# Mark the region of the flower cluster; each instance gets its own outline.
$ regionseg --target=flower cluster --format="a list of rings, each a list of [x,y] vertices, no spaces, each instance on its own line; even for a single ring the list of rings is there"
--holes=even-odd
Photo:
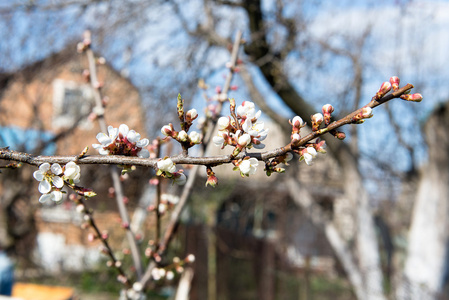
[[[236,110],[236,114],[231,111],[231,114],[235,116],[234,121],[229,117],[220,117],[217,122],[218,130],[219,130],[218,135],[213,137],[213,143],[217,146],[223,148],[227,145],[235,146],[233,156],[235,156],[245,148],[253,148],[262,149],[266,146],[261,143],[267,136],[269,130],[264,128],[264,123],[259,120],[261,114],[260,110],[256,111],[254,103],[249,101],[244,101]],[[234,99],[231,99],[231,109],[236,106],[232,104]]]
[[[292,126],[291,143],[292,147],[292,151],[300,155],[300,161],[305,161],[307,165],[311,165],[313,160],[316,156],[318,152],[322,153],[326,153],[325,148],[325,141],[321,141],[320,138],[316,139],[314,143],[309,143],[304,146],[300,146],[301,135],[300,134],[301,129],[307,125],[300,116],[295,116],[290,123]],[[322,109],[323,114],[317,113],[311,116],[312,131],[317,131],[320,127],[324,120],[325,126],[330,125],[331,114],[334,110],[330,104],[325,104]]]
[[[33,173],[33,177],[40,182],[38,189],[42,194],[40,198],[39,197],[39,202],[43,203],[48,200],[52,200],[58,202],[62,200],[62,194],[61,190],[64,185],[64,180],[68,181],[71,184],[78,183],[80,179],[80,169],[78,165],[73,162],[69,162],[62,168],[57,162],[51,165],[48,163],[44,163],[40,165],[38,170]]]
[[[116,155],[137,156],[143,158],[147,158],[150,156],[149,152],[146,148],[149,144],[149,140],[145,138],[141,140],[141,135],[133,130],[129,130],[128,126],[124,124],[121,124],[118,129],[111,126],[108,127],[108,134],[103,133],[99,133],[96,137],[100,144],[92,144],[93,148],[97,149],[101,155]]]
[[[157,176],[161,176],[167,178],[173,179],[174,183],[175,183],[179,185],[183,185],[185,184],[187,180],[186,176],[183,172],[183,170],[176,171],[176,167],[172,160],[170,158],[166,158],[157,162],[157,164],[158,170],[156,174]]]
[[[198,116],[196,109],[190,109],[185,115],[185,119],[183,116],[183,127],[185,128],[180,131],[176,131],[171,123],[164,125],[161,129],[161,133],[166,136],[173,138],[184,145],[188,148],[201,143],[202,139],[201,135],[198,132],[194,131],[187,133],[192,123]]]

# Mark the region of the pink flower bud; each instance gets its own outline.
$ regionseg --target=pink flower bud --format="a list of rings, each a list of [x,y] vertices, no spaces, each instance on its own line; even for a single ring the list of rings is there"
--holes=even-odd
[[[315,148],[317,151],[318,152],[322,153],[326,153],[326,149],[325,151],[326,146],[326,142],[324,140],[320,140],[319,137],[315,142]]]
[[[291,122],[291,125],[296,128],[299,129],[304,126],[305,123],[304,122],[302,118],[298,116],[295,116]]]
[[[418,102],[422,101],[423,98],[421,94],[417,93],[413,94],[405,94],[400,96],[401,99],[408,101]]]
[[[325,125],[329,125],[331,120],[331,115],[334,110],[333,106],[329,104],[327,104],[322,107],[322,111],[324,116]]]
[[[394,91],[396,91],[399,87],[400,80],[397,76],[393,76],[390,78],[390,82]]]
[[[192,109],[188,111],[187,111],[186,115],[186,119],[188,122],[192,122],[194,120],[198,117],[198,114],[196,109]]]
[[[173,132],[172,131],[171,126],[167,125],[164,125],[161,129],[161,133],[166,136],[172,136]]]
[[[217,187],[216,186],[218,183],[218,178],[216,176],[212,175],[208,176],[205,186],[208,186],[209,185],[213,187]]]
[[[386,94],[391,90],[392,86],[390,83],[391,82],[384,82],[381,86],[377,93],[376,94],[375,98],[378,99],[382,98]]]
[[[317,123],[321,123],[324,119],[323,115],[321,113],[317,113],[315,114],[311,117],[312,121],[313,122]]]
[[[321,113],[317,113],[311,116],[312,124],[312,129],[313,131],[317,131],[319,128],[324,119],[324,117]]]
[[[93,233],[89,233],[87,237],[87,238],[89,242],[93,242],[96,238],[96,237]]]
[[[361,112],[361,116],[363,119],[370,118],[373,116],[372,112],[372,108],[368,106],[366,106],[362,108]]]
[[[299,134],[297,133],[293,134],[292,134],[291,138],[291,142],[294,143],[300,142],[299,141],[301,138]]]
[[[124,284],[125,283],[129,280],[123,275],[118,275],[117,278],[118,281]]]
[[[101,235],[102,239],[104,240],[108,239],[109,235],[107,231],[103,231]]]
[[[344,132],[336,131],[334,135],[337,139],[341,140],[345,139],[346,136]]]
[[[334,110],[333,106],[331,104],[327,104],[322,107],[322,111],[324,115],[327,114],[331,114]]]

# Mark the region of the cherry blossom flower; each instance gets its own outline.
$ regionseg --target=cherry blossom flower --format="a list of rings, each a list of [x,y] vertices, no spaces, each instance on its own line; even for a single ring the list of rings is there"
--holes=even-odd
[[[117,128],[113,128],[112,126],[108,126],[108,136],[104,133],[98,133],[96,137],[100,144],[92,144],[93,148],[98,150],[101,155],[107,155],[109,154],[109,150],[105,149],[113,143],[117,137],[119,132]]]
[[[305,153],[303,155],[304,161],[305,161],[307,165],[311,165],[312,163],[313,158],[315,158],[317,154],[317,152],[314,147],[307,147]]]
[[[261,113],[261,111],[260,110],[256,112],[255,105],[253,102],[249,101],[244,101],[241,105],[237,107],[236,112],[238,116],[244,119],[257,119],[260,117]]]
[[[253,139],[255,141],[261,142],[262,141],[266,139],[269,130],[264,128],[264,123],[259,121],[258,121],[253,124],[250,121],[251,125],[246,131],[244,127],[244,131],[248,133]],[[266,146],[265,145],[260,143],[253,143],[253,146],[258,149],[262,149]]]
[[[179,141],[185,142],[186,141],[187,141],[188,136],[186,132],[187,131],[182,130],[178,133],[178,137]]]
[[[50,199],[56,202],[60,201],[62,198],[62,192],[58,189],[61,189],[64,185],[63,179],[59,176],[63,173],[62,169],[60,165],[56,163],[51,165],[51,167],[49,163],[43,163],[38,170],[33,173],[33,177],[40,182],[38,189],[43,195],[39,198],[39,202],[43,203]],[[52,191],[52,184],[56,189]]]
[[[218,130],[224,130],[229,126],[230,122],[230,121],[229,117],[220,117],[217,122]]]
[[[242,175],[243,177],[243,175],[247,176],[255,174],[258,166],[259,164],[258,160],[255,158],[252,158],[244,160],[238,166]]]
[[[199,133],[195,131],[193,131],[189,133],[189,138],[192,143],[196,144],[200,144],[201,142],[201,137]]]
[[[165,172],[172,173],[176,172],[176,167],[173,162],[170,158],[166,158],[166,159],[161,160],[157,162],[157,166],[160,170]]]
[[[80,180],[80,167],[74,162],[70,162],[65,165],[64,176],[65,178],[69,180],[73,180],[74,183],[78,183]]]
[[[248,134],[246,133],[242,135],[238,138],[238,144],[244,147],[248,145],[251,141],[251,136]]]
[[[213,137],[212,140],[214,144],[218,147],[223,147],[225,142],[224,135],[226,133],[221,132],[220,131],[218,135]]]
[[[42,203],[44,203],[48,201],[49,200],[51,200],[55,202],[58,202],[62,200],[62,192],[57,190],[56,190],[49,193],[41,195],[40,199],[39,197],[39,202]]]
[[[118,129],[111,126],[108,127],[108,136],[104,133],[99,133],[96,137],[100,144],[92,144],[93,148],[98,150],[101,155],[118,155],[137,156],[143,158],[148,158],[150,155],[149,151],[145,148],[149,145],[149,140],[145,138],[141,140],[141,135],[135,131],[130,129],[126,124],[121,124]]]
[[[39,168],[39,170],[34,172],[33,176],[36,180],[40,182],[38,189],[43,195],[51,191],[51,184],[58,188],[62,188],[64,184],[62,178],[58,175],[62,174],[62,169],[60,165],[56,163],[50,166],[50,163],[43,163]]]

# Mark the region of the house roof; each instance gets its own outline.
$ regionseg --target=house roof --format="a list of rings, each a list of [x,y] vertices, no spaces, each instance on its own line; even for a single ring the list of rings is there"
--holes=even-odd
[[[69,43],[61,50],[55,52],[41,59],[27,65],[19,69],[14,72],[8,72],[0,73],[0,98],[2,92],[8,85],[14,77],[19,77],[24,80],[28,82],[33,80],[41,71],[46,69],[51,68],[57,67],[71,60],[76,58],[80,55],[77,51],[76,43]],[[137,91],[137,87],[128,79],[124,77],[110,64],[106,61],[105,65],[114,73],[130,83]],[[96,52],[95,53],[95,57],[101,57],[102,55]]]

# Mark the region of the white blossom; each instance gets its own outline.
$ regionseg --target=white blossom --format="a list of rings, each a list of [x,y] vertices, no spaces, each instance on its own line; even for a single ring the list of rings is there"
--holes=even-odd
[[[170,126],[168,125],[164,125],[161,129],[161,133],[166,136],[169,136],[172,131]]]
[[[317,152],[314,147],[307,147],[307,152],[303,154],[304,160],[305,161],[307,165],[311,165],[312,163],[313,158],[315,158],[317,154]]]
[[[102,132],[98,133],[96,137],[100,144],[92,144],[93,148],[98,150],[101,155],[108,155],[110,151],[103,148],[107,147],[114,142],[115,142],[116,138],[118,137],[119,131],[118,129],[111,126],[108,126],[108,135]]]
[[[38,170],[33,173],[33,177],[40,182],[38,189],[43,195],[51,191],[51,184],[58,188],[62,188],[64,185],[62,178],[58,176],[62,173],[62,169],[60,165],[56,163],[50,166],[50,163],[43,163]]]
[[[258,166],[259,164],[258,160],[255,158],[249,158],[251,159],[244,160],[240,163],[239,167],[240,171],[242,174],[247,176],[255,174]]]
[[[239,117],[249,119],[257,119],[260,117],[261,113],[261,111],[260,110],[256,112],[255,105],[253,102],[249,101],[244,101],[241,105],[236,108],[236,112]]]
[[[166,279],[168,280],[172,280],[174,277],[174,272],[172,271],[167,271],[166,275]]]
[[[144,148],[149,145],[149,140],[145,138],[141,140],[141,135],[134,130],[130,130],[126,124],[121,124],[118,129],[111,126],[108,127],[108,136],[104,133],[99,133],[96,137],[100,144],[92,144],[93,148],[98,150],[101,155],[107,155],[111,154],[118,155],[127,155],[136,156],[143,158],[147,158],[151,155],[148,150]]]
[[[39,202],[42,203],[44,203],[49,200],[51,200],[55,202],[58,202],[62,200],[62,192],[57,190],[56,190],[49,193],[44,194],[39,198]]]
[[[219,136],[214,136],[212,139],[213,143],[218,147],[223,147],[225,141],[222,135],[217,135]]]
[[[201,143],[201,137],[199,133],[195,131],[193,131],[189,133],[189,138],[192,143],[197,144]]]
[[[68,179],[73,180],[74,183],[78,183],[80,180],[80,167],[74,162],[70,162],[65,165],[65,167],[64,176]]]
[[[168,159],[164,159],[157,162],[157,166],[160,170],[165,172],[172,173],[176,172],[176,167],[173,162],[170,158],[166,158]]]
[[[246,133],[242,135],[238,138],[238,144],[242,146],[247,146],[251,141],[251,136],[248,134]]]
[[[191,120],[195,119],[198,115],[197,110],[193,108],[194,109],[189,109],[191,110],[187,111],[186,115],[190,117]]]
[[[182,130],[178,133],[178,139],[183,142],[187,141],[188,133],[187,135],[186,131]]]
[[[217,122],[218,130],[222,130],[226,129],[229,125],[230,124],[230,120],[229,117],[220,117]]]

